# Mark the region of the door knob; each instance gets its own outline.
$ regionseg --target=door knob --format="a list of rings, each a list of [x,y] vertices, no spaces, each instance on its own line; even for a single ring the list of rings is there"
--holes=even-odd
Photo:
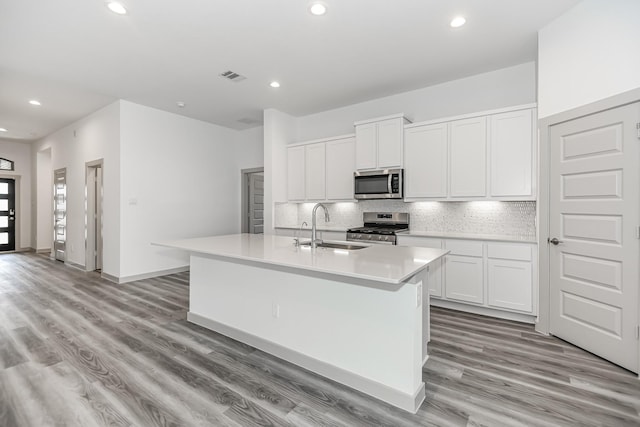
[[[554,237],[555,238],[548,238],[548,243],[550,243],[554,245],[557,245],[563,243],[563,242]]]

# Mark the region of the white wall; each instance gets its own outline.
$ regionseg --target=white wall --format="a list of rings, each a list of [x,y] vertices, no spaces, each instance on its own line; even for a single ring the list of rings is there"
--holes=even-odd
[[[120,101],[107,106],[84,118],[52,134],[33,144],[32,154],[35,164],[37,153],[51,148],[51,170],[66,168],[67,172],[67,261],[81,266],[85,266],[85,188],[86,184],[85,167],[86,162],[104,159],[103,180],[103,272],[109,275],[118,277],[120,272],[119,256],[120,240],[120,221],[119,214],[120,193],[119,182],[120,170],[119,141]],[[38,211],[51,207],[50,199],[37,198],[36,202]]]
[[[265,205],[264,234],[274,234],[274,204],[280,202],[286,202],[287,198],[286,190],[287,186],[287,145],[298,140],[297,127],[297,122],[294,117],[273,109],[266,109],[264,113],[264,150],[265,188],[264,201]]]
[[[536,102],[536,69],[534,61],[523,64],[444,83],[344,107],[297,118],[298,138],[297,142],[345,134],[354,133],[353,122],[403,112],[411,121],[415,122],[499,108]]]
[[[638,22],[640,15],[640,0],[584,0],[539,31],[539,79],[538,110],[540,118],[545,117],[640,87],[640,26]]]
[[[259,129],[241,132],[121,100],[121,219],[120,280],[128,280],[135,276],[188,266],[188,256],[183,252],[152,246],[151,242],[221,234],[238,233],[240,229],[240,169],[262,166],[262,139]]]
[[[23,249],[29,249],[32,245],[31,239],[32,209],[31,200],[32,188],[31,184],[32,180],[31,175],[32,166],[31,155],[31,149],[30,144],[0,139],[0,157],[14,161],[14,171],[0,171],[0,177],[17,178],[16,191],[16,234],[20,233],[16,237],[16,250]]]
[[[38,252],[46,249],[52,250],[53,230],[52,206],[53,202],[53,175],[52,168],[51,147],[36,153],[34,167],[36,187],[34,192],[37,203],[35,211],[34,236],[35,244],[32,245]]]

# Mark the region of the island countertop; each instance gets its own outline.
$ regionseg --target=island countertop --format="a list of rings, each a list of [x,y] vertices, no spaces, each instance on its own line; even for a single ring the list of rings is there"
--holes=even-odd
[[[154,243],[155,245],[184,250],[189,252],[256,263],[324,273],[385,283],[399,285],[426,268],[429,264],[445,255],[448,251],[439,249],[385,245],[370,245],[363,249],[351,250],[344,250],[325,248],[312,249],[304,246],[295,246],[290,237],[256,234],[232,234],[234,235],[215,236]]]

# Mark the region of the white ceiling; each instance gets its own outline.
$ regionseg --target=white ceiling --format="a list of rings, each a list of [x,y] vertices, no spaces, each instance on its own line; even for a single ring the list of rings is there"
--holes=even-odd
[[[239,130],[261,123],[264,108],[276,108],[296,117],[530,61],[536,60],[537,30],[576,4],[578,0],[327,0],[328,14],[319,18],[308,13],[309,0],[121,0],[130,13],[121,17],[107,10],[104,0],[0,0],[0,126],[9,130],[0,137],[24,140],[36,140],[120,98]],[[248,77],[240,83],[228,82],[217,75],[229,69]],[[460,13],[468,19],[465,27],[450,29],[449,20]],[[278,80],[282,86],[278,90],[268,87],[271,80]],[[43,102],[41,107],[30,106],[27,101],[34,98]],[[186,108],[177,108],[178,100],[186,103]],[[256,121],[248,126],[238,120]]]

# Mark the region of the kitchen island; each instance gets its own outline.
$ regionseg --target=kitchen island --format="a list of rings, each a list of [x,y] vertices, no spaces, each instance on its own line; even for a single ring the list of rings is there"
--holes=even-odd
[[[190,255],[190,294],[188,320],[194,323],[245,343],[404,409],[415,413],[426,396],[421,369],[427,358],[427,342],[429,338],[429,299],[426,285],[428,265],[445,255],[447,251],[436,249],[377,245],[351,250],[296,246],[291,238],[269,235],[239,234],[156,243],[161,246],[188,251]]]

